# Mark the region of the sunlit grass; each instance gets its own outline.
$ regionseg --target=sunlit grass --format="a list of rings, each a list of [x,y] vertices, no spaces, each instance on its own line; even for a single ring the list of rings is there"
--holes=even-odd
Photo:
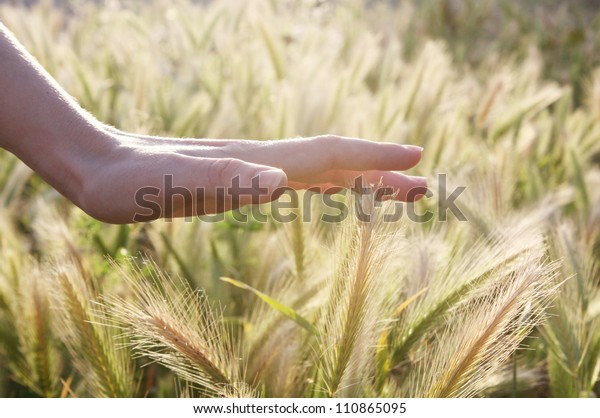
[[[405,216],[398,222],[382,223],[383,208],[373,208],[370,198],[339,197],[351,205],[349,216],[338,225],[317,220],[324,207],[316,198],[306,211],[314,215],[309,223],[237,223],[229,213],[221,223],[177,220],[124,226],[104,225],[83,214],[8,153],[0,152],[0,395],[14,396],[597,396],[600,367],[600,298],[598,268],[600,252],[600,70],[594,70],[596,55],[586,44],[534,24],[532,14],[514,12],[516,2],[486,0],[467,10],[450,5],[476,2],[402,2],[401,7],[358,2],[225,1],[201,2],[156,0],[129,4],[74,2],[68,10],[44,1],[32,7],[0,5],[0,19],[84,107],[102,121],[123,130],[187,137],[271,139],[330,133],[425,146],[423,161],[411,173],[429,176],[433,196],[415,205],[417,213],[433,210],[434,218],[419,224]],[[455,202],[468,221],[462,222],[438,204],[459,185],[467,188]],[[564,19],[565,27],[583,25],[584,35],[595,27],[562,10],[549,20]],[[353,215],[356,205],[376,215],[371,222],[362,222]],[[543,41],[555,38],[563,50],[556,58]],[[472,38],[483,28],[500,36]],[[502,25],[493,20],[501,9]]]

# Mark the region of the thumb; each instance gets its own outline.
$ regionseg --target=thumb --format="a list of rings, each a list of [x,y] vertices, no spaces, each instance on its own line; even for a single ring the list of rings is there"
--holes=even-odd
[[[212,159],[208,167],[208,180],[214,191],[213,198],[217,199],[224,198],[226,210],[249,204],[265,203],[279,197],[287,185],[287,174],[279,168],[256,164],[233,158]]]

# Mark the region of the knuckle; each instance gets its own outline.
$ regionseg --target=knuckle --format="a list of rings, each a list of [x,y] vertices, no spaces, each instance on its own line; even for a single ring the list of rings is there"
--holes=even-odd
[[[212,161],[209,170],[209,178],[211,183],[215,186],[230,187],[235,176],[240,174],[243,165],[242,161],[230,158],[220,159]]]

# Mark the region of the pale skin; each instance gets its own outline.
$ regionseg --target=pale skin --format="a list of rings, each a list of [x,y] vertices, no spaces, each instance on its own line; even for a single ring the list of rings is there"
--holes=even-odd
[[[74,101],[0,23],[0,146],[16,155],[52,186],[91,216],[107,223],[131,223],[141,210],[134,197],[139,188],[150,187],[160,191],[154,200],[164,210],[164,175],[172,175],[174,186],[194,191],[201,187],[205,192],[202,196],[192,193],[192,200],[174,198],[172,211],[161,210],[152,217],[203,215],[230,209],[257,201],[261,203],[277,198],[285,186],[294,189],[314,188],[325,194],[353,184],[355,178],[362,175],[367,183],[380,184],[391,189],[398,200],[413,201],[425,194],[427,185],[424,177],[409,176],[399,172],[415,166],[421,159],[422,149],[418,147],[330,135],[284,140],[266,141],[153,137],[124,132],[100,123]],[[252,189],[252,179],[258,176],[261,189],[235,196],[231,190],[232,179],[238,175],[241,188]],[[227,190],[224,205],[217,203],[217,188]]]

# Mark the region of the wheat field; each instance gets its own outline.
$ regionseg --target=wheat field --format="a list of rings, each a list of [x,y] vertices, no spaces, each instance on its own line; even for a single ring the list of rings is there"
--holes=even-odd
[[[378,207],[370,196],[338,195],[351,210],[335,224],[318,219],[324,208],[318,196],[310,196],[311,205],[294,209],[300,217],[294,222],[237,222],[232,212],[221,221],[186,219],[117,226],[99,223],[68,202],[7,151],[0,150],[0,397],[91,397],[594,397],[600,395],[600,110],[599,16],[593,2],[575,1],[569,9],[551,1],[537,8],[514,1],[402,1],[170,0],[73,2],[0,2],[0,19],[73,97],[101,121],[128,131],[185,137],[276,139],[327,133],[424,146],[423,161],[410,173],[429,177],[432,195],[405,209],[435,215],[420,223],[406,217],[387,223],[384,216],[394,203]],[[462,217],[445,209],[445,195],[464,187],[454,202]],[[368,222],[359,220],[352,209],[360,207],[373,215]]]

